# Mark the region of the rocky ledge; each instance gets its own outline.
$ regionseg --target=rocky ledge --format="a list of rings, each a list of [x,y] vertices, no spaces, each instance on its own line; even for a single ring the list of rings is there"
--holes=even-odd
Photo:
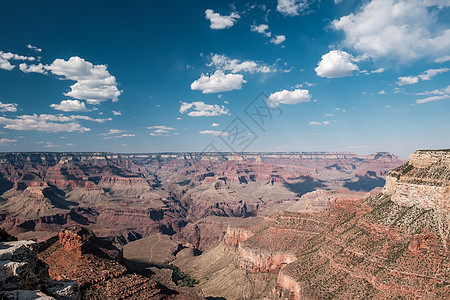
[[[450,182],[450,150],[419,150],[412,154],[407,163],[391,171],[386,178],[386,183],[382,193],[391,196],[391,200],[401,205],[410,206],[417,205],[422,208],[427,209],[436,209],[450,212]]]
[[[48,266],[38,259],[36,252],[34,250],[35,242],[31,241],[5,241],[0,243],[0,299],[60,299],[73,300],[80,299],[80,290],[78,284],[72,281],[57,281],[50,279],[48,272]]]

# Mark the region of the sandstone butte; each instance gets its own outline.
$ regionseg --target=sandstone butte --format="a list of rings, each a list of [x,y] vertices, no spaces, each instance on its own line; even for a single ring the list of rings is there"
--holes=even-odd
[[[386,185],[380,193],[360,200],[338,200],[325,210],[313,212],[295,212],[281,211],[263,219],[236,226],[228,225],[225,236],[218,245],[198,256],[193,256],[188,253],[181,253],[173,263],[200,281],[199,285],[205,296],[232,299],[450,299],[450,261],[449,248],[450,219],[449,215],[450,187],[450,151],[431,151],[416,151],[405,164],[392,170],[386,178]]]

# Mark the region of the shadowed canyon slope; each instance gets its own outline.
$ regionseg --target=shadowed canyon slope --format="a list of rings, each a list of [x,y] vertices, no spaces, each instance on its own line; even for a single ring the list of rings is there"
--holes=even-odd
[[[385,176],[389,170],[402,164],[401,159],[389,153],[378,153],[368,156],[361,156],[349,153],[268,153],[222,154],[216,153],[140,154],[84,153],[5,153],[0,155],[0,225],[12,234],[24,239],[31,238],[43,240],[57,233],[63,228],[70,225],[89,226],[98,236],[114,236],[118,242],[123,244],[157,232],[171,235],[179,232],[187,225],[209,216],[244,217],[259,215],[268,215],[295,205],[302,196],[317,189],[326,190],[340,189],[347,194],[366,192],[383,185]],[[327,207],[332,201],[325,198],[319,206]]]
[[[316,212],[279,212],[254,224],[229,226],[221,243],[197,257],[179,257],[174,263],[200,280],[200,287],[206,296],[217,297],[223,296],[229,299],[253,298],[290,299],[448,299],[450,295],[450,259],[448,246],[450,229],[450,218],[448,208],[450,197],[449,177],[450,171],[450,151],[416,151],[410,158],[408,162],[388,173],[386,185],[381,193],[359,200],[339,200],[327,209]],[[234,290],[228,286],[237,286]]]

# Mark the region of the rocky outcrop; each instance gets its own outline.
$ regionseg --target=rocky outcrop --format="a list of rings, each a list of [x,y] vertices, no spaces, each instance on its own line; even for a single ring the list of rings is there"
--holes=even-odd
[[[37,299],[43,297],[39,299],[60,299],[75,300],[80,298],[80,291],[77,283],[70,281],[55,281],[50,279],[48,273],[48,267],[43,262],[39,260],[36,253],[33,249],[34,241],[14,241],[12,242],[0,242],[0,298],[5,299]]]
[[[383,190],[383,194],[390,195],[392,200],[400,205],[412,206],[416,205],[425,209],[442,209],[450,214],[450,203],[448,200],[450,197],[450,151],[417,151],[411,155],[407,163],[391,171],[386,179],[386,184]]]

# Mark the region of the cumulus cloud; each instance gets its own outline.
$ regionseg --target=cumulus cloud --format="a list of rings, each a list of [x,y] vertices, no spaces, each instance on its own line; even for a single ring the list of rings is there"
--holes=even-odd
[[[195,101],[197,102],[186,103],[188,102],[181,102],[181,106],[180,107],[179,112],[183,114],[187,112],[188,115],[193,117],[212,116],[216,116],[228,114],[228,110],[223,106],[206,104],[204,102],[200,101]]]
[[[90,110],[86,108],[85,103],[78,100],[63,100],[58,104],[53,104],[49,105],[56,110],[64,111],[66,112],[77,111],[85,112],[90,111]]]
[[[9,62],[12,60],[19,60],[26,61],[24,60],[33,61],[36,59],[33,57],[29,57],[11,53],[10,52],[6,52],[0,51],[0,69],[8,70],[9,71],[15,68],[16,67]]]
[[[18,104],[14,103],[4,103],[0,102],[0,112],[17,112],[17,110]]]
[[[286,39],[284,35],[277,35],[269,41],[274,44],[279,44],[285,41]]]
[[[272,33],[269,30],[269,26],[266,24],[261,24],[257,26],[256,25],[252,25],[251,27],[251,31],[253,32],[257,32],[266,36],[267,37],[271,37]]]
[[[56,59],[51,65],[44,67],[54,74],[62,77],[63,79],[76,81],[76,83],[70,86],[71,90],[63,95],[65,95],[77,99],[86,100],[88,104],[98,104],[110,99],[114,102],[118,101],[118,97],[121,95],[121,91],[117,87],[116,78],[109,73],[106,65],[95,65],[79,57],[75,56],[66,61],[62,59]]]
[[[29,43],[26,47],[29,49],[30,49],[37,52],[42,52],[42,49],[39,48],[30,44]]]
[[[399,77],[397,83],[397,84],[401,86],[404,85],[414,84],[419,82],[419,79],[424,81],[431,80],[431,78],[439,74],[444,73],[450,71],[450,69],[448,68],[442,68],[438,69],[431,69],[427,70],[421,74],[416,76],[411,76]]]
[[[325,126],[330,125],[330,122],[328,121],[313,121],[309,122],[309,125],[314,126]]]
[[[121,116],[122,114],[120,111],[116,111],[114,110],[112,111],[113,115],[117,116]]]
[[[336,78],[343,77],[352,76],[353,71],[359,70],[358,66],[352,63],[352,60],[354,60],[351,55],[344,51],[338,50],[333,50],[328,53],[323,55],[321,60],[318,65],[315,69],[317,75],[321,77],[332,78]]]
[[[303,13],[309,8],[309,4],[308,0],[278,0],[277,9],[277,11],[281,13],[286,16],[297,16]]]
[[[194,81],[191,85],[191,90],[202,90],[202,93],[206,94],[209,93],[215,93],[242,89],[242,84],[247,82],[241,74],[226,74],[220,70],[216,70],[215,73],[210,76],[202,74],[200,78]]]
[[[16,141],[18,140],[14,139],[1,138],[0,141],[0,146],[5,146],[10,144],[11,143],[18,142]]]
[[[211,63],[207,66],[212,66],[219,69],[226,71],[231,71],[231,73],[245,72],[254,73],[268,73],[274,71],[272,68],[262,63],[256,62],[251,60],[241,61],[237,59],[231,59],[225,55],[213,54],[211,57]]]
[[[146,128],[152,131],[148,134],[151,136],[170,136],[176,129],[172,127],[170,127],[163,125],[156,125],[154,126],[150,126]],[[174,133],[175,135],[178,133]]]
[[[48,73],[45,68],[45,66],[41,63],[32,65],[28,65],[25,63],[21,63],[20,65],[19,63],[19,68],[22,72],[27,73],[35,73],[46,74]]]
[[[199,134],[209,135],[218,136],[226,136],[229,134],[221,131],[209,130],[202,130],[204,131],[199,131]]]
[[[400,61],[407,61],[425,56],[436,56],[447,53],[450,49],[450,29],[439,25],[438,11],[449,5],[449,1],[398,0],[372,0],[364,4],[359,11],[340,18],[332,23],[335,29],[343,31],[345,35],[344,45],[352,48],[366,56],[374,58],[383,57]]]
[[[238,14],[234,12],[227,16],[225,15],[220,15],[219,13],[215,13],[212,9],[207,9],[205,12],[205,17],[211,22],[210,27],[212,29],[224,29],[232,27],[237,21],[240,17],[239,14]]]
[[[269,104],[273,106],[277,106],[280,104],[295,104],[303,102],[309,102],[311,98],[311,95],[310,95],[308,90],[300,89],[296,89],[292,91],[284,90],[277,92],[271,94],[268,99]]]
[[[401,86],[403,85],[414,84],[418,82],[419,80],[420,79],[416,76],[406,76],[404,77],[398,77],[398,79],[397,84]]]

